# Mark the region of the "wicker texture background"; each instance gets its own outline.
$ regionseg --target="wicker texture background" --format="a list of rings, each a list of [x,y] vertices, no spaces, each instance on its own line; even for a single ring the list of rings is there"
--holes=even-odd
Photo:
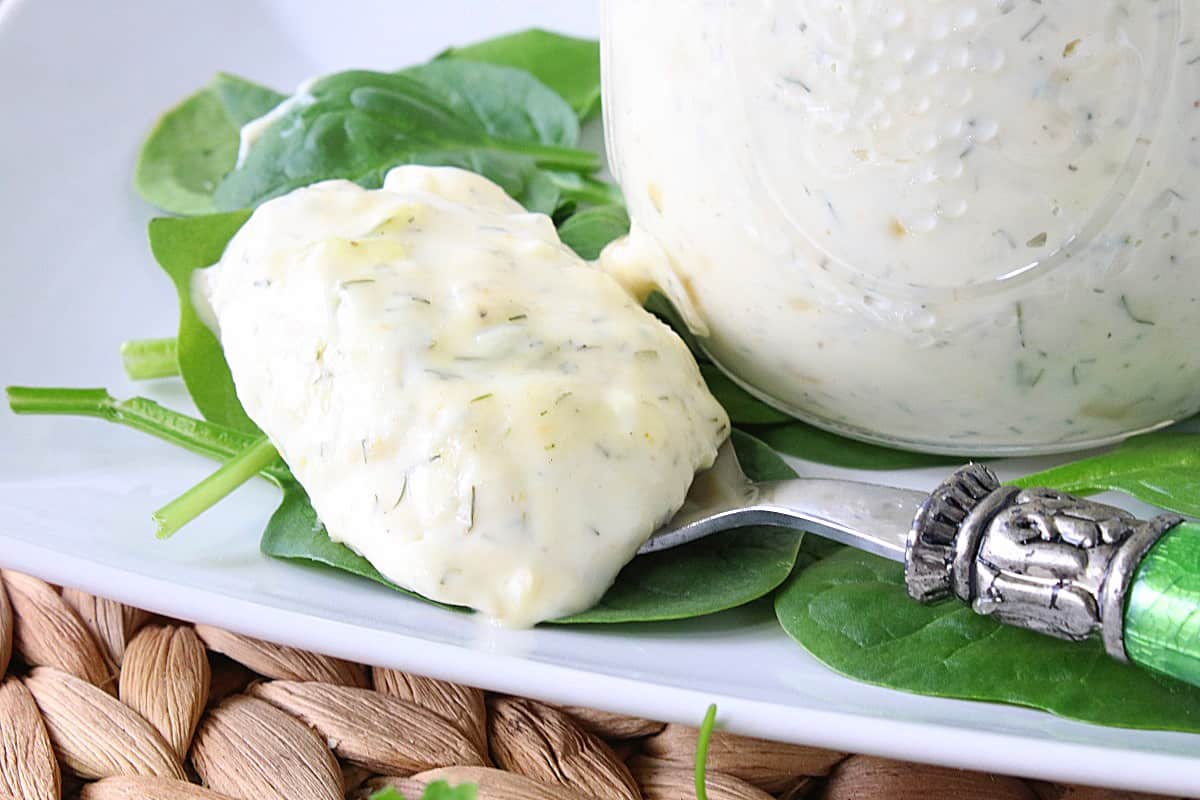
[[[432,780],[477,783],[480,800],[681,800],[694,797],[691,767],[696,747],[696,729],[579,708],[557,707],[261,642],[214,628],[159,617],[11,571],[0,571],[0,782],[0,800],[138,800],[241,800],[366,798],[385,785],[395,785],[412,800]],[[1149,796],[911,764],[735,736],[717,731],[710,748],[708,793],[711,800],[975,798],[1005,800],[1112,800]]]

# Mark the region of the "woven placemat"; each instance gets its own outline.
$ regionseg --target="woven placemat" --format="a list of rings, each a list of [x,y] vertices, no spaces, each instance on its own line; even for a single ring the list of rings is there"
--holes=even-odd
[[[0,780],[0,800],[221,800],[363,800],[390,784],[412,800],[432,781],[477,784],[479,800],[686,800],[694,798],[692,766],[697,742],[697,729],[574,707],[558,707],[263,642],[215,628],[168,619],[11,571],[0,571]],[[1017,778],[926,766],[717,733],[710,743],[707,793],[711,800],[973,798],[1007,800],[1109,800],[1152,796],[1029,781]]]

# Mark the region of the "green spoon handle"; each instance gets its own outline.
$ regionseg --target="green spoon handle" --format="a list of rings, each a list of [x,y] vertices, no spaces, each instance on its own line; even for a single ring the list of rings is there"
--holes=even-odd
[[[910,598],[931,603],[952,596],[970,604],[973,610],[1000,622],[1076,642],[1098,637],[1110,656],[1200,687],[1200,523],[1189,523],[1177,514],[1163,514],[1144,520],[1122,509],[1048,488],[1005,486],[986,465],[970,464],[959,469],[931,494],[917,513],[905,546],[905,580]]]
[[[1128,659],[1141,666],[1200,687],[1200,525],[1184,523],[1165,533],[1146,555],[1136,569],[1128,592],[1124,618],[1124,644]]]

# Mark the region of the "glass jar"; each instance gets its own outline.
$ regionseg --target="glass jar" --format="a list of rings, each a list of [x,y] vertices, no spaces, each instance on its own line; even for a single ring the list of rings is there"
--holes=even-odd
[[[803,420],[861,439],[935,452],[978,454],[1053,452],[1101,444],[1185,418],[1200,410],[1200,2],[1179,0],[606,0],[603,45],[604,111],[610,158],[636,225],[618,268],[654,281],[688,317],[713,360],[754,394]]]

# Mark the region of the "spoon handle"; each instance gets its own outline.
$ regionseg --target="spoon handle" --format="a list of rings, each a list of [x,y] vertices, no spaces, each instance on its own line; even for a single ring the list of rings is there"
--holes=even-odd
[[[991,469],[973,463],[957,471],[932,494],[916,515],[906,546],[905,573],[908,595],[924,603],[955,596],[1003,623],[1070,640],[1083,640],[1098,634],[1111,656],[1200,686],[1200,527],[1182,524],[1184,518],[1169,514],[1142,521],[1122,509],[1049,489],[1002,487]]]
[[[1200,687],[1200,526],[1185,523],[1168,532],[1152,547],[1138,566],[1129,590],[1124,617],[1124,644],[1129,660],[1145,668],[1169,675]]]

